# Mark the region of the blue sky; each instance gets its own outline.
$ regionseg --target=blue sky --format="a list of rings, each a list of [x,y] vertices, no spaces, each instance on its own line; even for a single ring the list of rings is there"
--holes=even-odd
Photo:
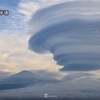
[[[0,21],[1,25],[0,30],[0,37],[1,45],[0,54],[1,56],[0,61],[1,68],[0,70],[4,72],[10,72],[15,73],[24,70],[44,70],[55,71],[59,71],[59,68],[61,68],[61,66],[55,64],[57,63],[52,59],[53,57],[53,55],[49,53],[44,55],[41,55],[36,53],[29,50],[28,41],[31,35],[31,29],[30,24],[28,24],[31,19],[32,14],[33,14],[39,9],[41,9],[48,6],[62,2],[58,0],[53,3],[51,2],[53,1],[49,1],[49,4],[47,1],[41,0],[43,1],[38,1],[26,0],[12,1],[2,0],[2,2],[0,8],[2,10],[9,10],[9,16],[3,16],[5,15],[0,16]],[[65,0],[61,1],[64,2]],[[54,65],[55,67],[55,68],[53,67]],[[3,66],[5,67],[2,67]]]
[[[5,15],[0,16],[0,74],[1,78],[13,73],[15,73],[19,72],[23,70],[32,70],[39,74],[40,73],[48,76],[54,74],[52,73],[57,73],[56,78],[61,79],[68,80],[66,81],[72,80],[74,81],[79,79],[79,81],[81,86],[81,81],[84,77],[85,79],[86,77],[85,82],[89,79],[93,81],[94,83],[90,86],[99,86],[98,83],[94,84],[96,82],[92,80],[98,80],[100,77],[100,41],[100,1],[95,0],[83,0],[85,1],[79,0],[25,0],[0,0],[0,10],[9,10],[9,16],[3,16]],[[81,92],[80,95],[82,95]],[[94,87],[93,90],[95,89]]]
[[[1,66],[5,66],[6,67],[1,67],[1,71],[13,72],[15,73],[25,69],[28,70],[40,70],[59,71],[59,69],[63,71],[91,71],[89,72],[99,70],[99,55],[98,57],[99,51],[99,21],[99,9],[100,9],[99,5],[99,1],[94,2],[94,1],[88,2],[90,1],[79,2],[81,1],[73,2],[75,1],[68,2],[68,0],[61,0],[63,1],[57,0],[46,1],[42,0],[43,1],[35,0],[36,1],[28,0],[24,1],[22,0],[12,1],[2,0],[1,6],[0,10],[5,10],[5,9],[9,10],[9,16],[0,16],[0,21],[1,25],[0,29],[1,53],[0,51],[1,57]],[[77,66],[84,66],[78,68]],[[76,23],[76,26],[72,25]],[[87,66],[93,66],[91,67],[85,67]],[[73,65],[74,67],[76,69],[73,69]],[[65,66],[69,66],[69,68],[67,67]],[[83,26],[80,25],[82,24]],[[51,30],[53,31],[48,31]]]
[[[5,66],[6,67],[1,67],[1,71],[13,72],[15,73],[25,69],[28,70],[40,70],[59,71],[59,69],[67,71],[93,71],[99,70],[99,33],[99,1],[94,2],[94,1],[88,2],[90,1],[79,2],[81,1],[73,2],[75,1],[67,2],[69,0],[61,0],[63,1],[57,0],[46,1],[42,0],[42,1],[37,0],[33,1],[31,0],[25,1],[21,0],[13,1],[2,0],[1,6],[0,10],[9,10],[9,16],[0,16],[0,21],[1,25],[0,29],[1,53],[0,51],[1,57],[1,66]],[[84,66],[79,68],[77,66]],[[76,26],[72,25],[76,23]],[[85,67],[87,66],[93,66],[91,67]],[[73,65],[75,69],[73,70]],[[65,66],[69,66],[69,68],[67,67]],[[51,31],[48,30],[53,30]]]

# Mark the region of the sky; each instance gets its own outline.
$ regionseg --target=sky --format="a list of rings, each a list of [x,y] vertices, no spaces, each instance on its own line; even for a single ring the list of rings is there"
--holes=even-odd
[[[0,10],[9,10],[9,15],[7,16],[4,15],[0,16],[0,78],[3,78],[10,75],[10,74],[14,74],[24,70],[28,70],[38,74],[41,74],[45,76],[52,77],[68,82],[68,85],[65,85],[66,83],[58,84],[57,85],[59,91],[62,87],[64,90],[63,84],[67,87],[70,86],[68,89],[70,90],[74,98],[74,94],[72,92],[74,89],[69,88],[74,84],[76,87],[74,92],[78,95],[77,92],[79,92],[79,98],[87,95],[92,97],[92,93],[89,94],[80,92],[84,88],[78,88],[78,83],[80,87],[84,82],[84,87],[87,88],[89,83],[91,83],[89,88],[93,93],[94,98],[97,94],[98,98],[99,96],[98,92],[96,95],[96,92],[100,90],[98,90],[100,78],[100,22],[100,0],[8,0],[0,0]],[[39,87],[42,93],[44,91],[43,87]],[[51,84],[50,87],[46,86],[49,90],[52,86]],[[75,81],[76,79],[76,83],[72,83]],[[29,91],[29,88],[25,90]],[[8,91],[6,94],[9,95]],[[73,81],[71,84],[70,81]],[[57,93],[60,95],[60,92]]]
[[[0,16],[0,21],[1,25],[0,30],[0,46],[1,44],[0,53],[1,57],[0,58],[0,66],[1,64],[0,70],[3,71],[10,72],[14,72],[14,73],[18,72],[22,70],[42,70],[47,69],[51,71],[58,71],[58,68],[62,68],[60,66],[56,65],[56,62],[52,59],[53,57],[53,55],[49,53],[50,54],[41,55],[34,52],[31,52],[28,48],[28,41],[31,35],[30,34],[28,24],[27,24],[30,19],[31,19],[31,15],[35,13],[37,9],[42,8],[46,6],[53,5],[52,4],[51,0],[50,3],[47,5],[46,2],[48,1],[43,2],[45,1],[38,2],[40,1],[33,1],[29,0],[23,1],[16,1],[10,0],[9,2],[6,0],[1,0],[2,2],[1,6],[0,7],[1,10],[5,9],[9,10],[9,16]],[[56,0],[54,3],[58,3]],[[55,67],[55,68],[53,67],[54,65]]]

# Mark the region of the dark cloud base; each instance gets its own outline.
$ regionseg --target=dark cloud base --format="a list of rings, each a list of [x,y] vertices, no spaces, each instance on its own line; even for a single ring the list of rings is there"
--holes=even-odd
[[[0,100],[100,100],[100,98],[89,98],[91,99],[87,98],[89,99],[79,98],[1,98]]]

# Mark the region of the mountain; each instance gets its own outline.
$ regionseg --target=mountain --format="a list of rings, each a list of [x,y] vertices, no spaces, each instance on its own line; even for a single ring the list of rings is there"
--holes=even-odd
[[[37,75],[29,71],[23,70],[25,71],[22,71],[16,74],[10,76],[6,78],[0,80],[0,90],[14,89],[19,88],[23,88],[33,84],[41,84],[52,83],[61,82],[59,80],[52,78],[45,77]]]

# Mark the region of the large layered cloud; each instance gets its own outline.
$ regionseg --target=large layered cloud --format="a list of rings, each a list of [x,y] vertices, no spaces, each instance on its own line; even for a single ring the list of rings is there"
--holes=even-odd
[[[58,62],[57,63],[58,65],[65,66],[61,69],[59,70],[64,71],[88,71],[99,70],[100,68],[100,62],[99,64],[100,57],[99,55],[100,53],[100,12],[99,1],[75,1],[73,2],[67,2],[59,4],[54,5],[43,9],[39,10],[34,14],[29,22],[30,30],[31,34],[33,34],[29,40],[29,49],[37,53],[45,53],[48,51],[54,55],[53,59]]]

